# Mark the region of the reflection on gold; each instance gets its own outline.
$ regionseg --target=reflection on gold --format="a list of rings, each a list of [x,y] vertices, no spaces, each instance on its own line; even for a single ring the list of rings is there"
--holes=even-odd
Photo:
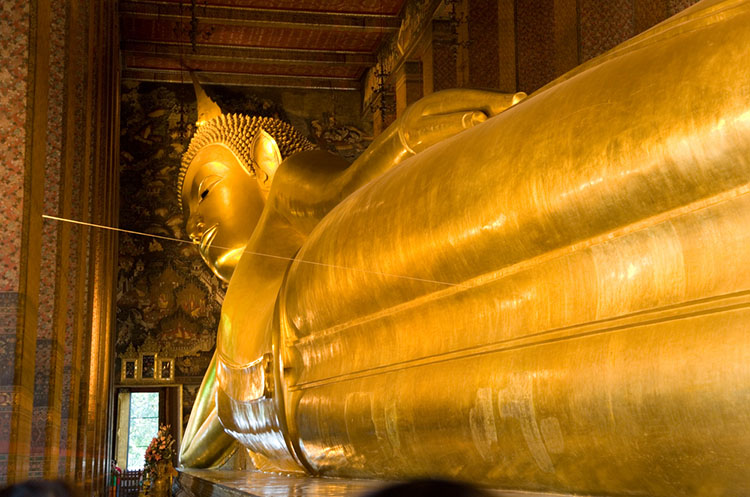
[[[246,152],[235,151],[229,141],[206,142],[185,164],[181,194],[195,241],[210,247],[204,259],[213,265],[244,236],[244,255],[220,271],[230,282],[222,312],[216,357],[203,385],[184,439],[183,464],[211,467],[228,455],[231,434],[270,468],[324,475],[399,479],[421,476],[455,477],[497,487],[592,494],[681,495],[750,495],[750,387],[750,250],[750,120],[750,1],[705,1],[565,76],[528,99],[469,90],[432,94],[406,111],[351,167],[316,149],[285,153],[274,133],[254,130],[245,137]]]

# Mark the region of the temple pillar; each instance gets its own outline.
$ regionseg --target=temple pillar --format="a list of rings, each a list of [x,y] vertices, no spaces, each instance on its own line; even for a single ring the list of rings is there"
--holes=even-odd
[[[452,29],[449,22],[445,20],[432,20],[429,48],[425,52],[423,59],[424,91],[425,95],[435,91],[453,88],[457,87],[456,48],[454,44]]]
[[[373,135],[377,136],[391,124],[396,119],[395,104],[395,95],[387,90],[375,97],[373,101],[372,110]]]
[[[510,93],[517,92],[516,49],[515,3],[515,0],[498,0],[497,5],[498,65],[499,69],[498,90]]]
[[[40,264],[44,271],[40,278],[32,422],[29,477],[36,478],[53,478],[57,476],[59,452],[60,408],[62,392],[62,376],[65,324],[65,303],[68,299],[68,287],[64,281],[70,268],[70,225],[54,221],[44,221],[41,235],[44,248],[41,253]],[[65,51],[68,46],[65,27],[69,11],[62,0],[50,0],[51,23],[49,33],[49,57],[47,61],[48,95],[46,137],[46,156],[44,170],[43,213],[66,217],[71,201],[70,194],[65,194],[71,183],[70,171],[65,170],[67,166],[64,155],[69,146],[65,147],[64,127],[54,125],[65,121],[65,90],[68,85],[64,71],[65,63]]]
[[[423,92],[422,63],[418,61],[406,61],[401,66],[395,76],[396,117],[400,116],[407,106],[422,98]]]
[[[65,328],[62,385],[62,396],[60,406],[60,421],[58,472],[59,477],[69,480],[75,479],[75,467],[82,451],[78,441],[78,417],[81,410],[81,401],[80,397],[82,378],[88,356],[83,349],[91,327],[90,320],[89,256],[92,228],[73,224],[70,228],[70,265],[67,273],[68,299]],[[74,146],[66,148],[66,168],[74,179],[65,191],[65,196],[70,192],[70,207],[62,212],[74,219],[91,222],[92,196],[92,134],[76,132],[75,123],[83,129],[92,129],[93,92],[84,93],[83,89],[93,87],[93,72],[86,66],[76,75],[69,75],[72,83],[67,86],[67,97],[69,101],[78,101],[86,111],[82,123],[70,106],[66,118],[66,140]],[[84,64],[89,64],[90,34],[86,24],[89,6],[86,1],[70,2],[70,17],[71,27],[69,52]]]
[[[530,93],[572,68],[578,64],[578,41],[576,0],[519,0],[516,4],[516,50],[518,55],[517,72],[518,90]],[[603,5],[602,1],[596,4]]]
[[[464,0],[464,14],[466,21],[466,30],[468,34],[467,66],[468,76],[465,87],[495,89],[500,88],[500,70],[498,22],[499,13],[497,0]]]

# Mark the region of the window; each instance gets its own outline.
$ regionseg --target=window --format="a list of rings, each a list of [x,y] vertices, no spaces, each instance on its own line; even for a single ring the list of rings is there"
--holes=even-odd
[[[157,435],[159,427],[159,392],[132,392],[130,396],[127,465],[128,470],[143,469],[145,452],[152,439]]]

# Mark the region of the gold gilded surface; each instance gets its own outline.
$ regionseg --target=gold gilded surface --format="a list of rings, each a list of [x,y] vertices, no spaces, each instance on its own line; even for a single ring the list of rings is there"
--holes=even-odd
[[[320,150],[274,155],[272,141],[256,143],[262,170],[275,170],[269,193],[254,185],[266,180],[235,158],[197,157],[187,167],[182,196],[192,219],[201,208],[220,223],[246,212],[246,245],[232,270],[217,341],[218,382],[204,381],[198,407],[214,403],[226,431],[277,469],[356,478],[455,477],[498,488],[590,494],[743,496],[750,492],[750,250],[750,1],[704,1],[527,98],[468,91],[432,94],[405,113],[349,168]],[[233,212],[233,202],[208,210],[214,190],[201,200],[200,170],[216,174],[216,161],[233,174],[251,186],[236,189],[262,207]],[[219,451],[195,435],[183,447],[183,463],[211,466]],[[204,413],[191,417],[188,434],[219,421]],[[190,236],[203,245],[212,245],[196,221]],[[232,247],[213,244],[218,257]],[[184,455],[192,452],[201,456],[201,464]]]
[[[253,471],[181,469],[176,480],[175,487],[178,491],[177,495],[186,496],[238,497],[243,496],[276,497],[351,497],[364,496],[369,493],[394,484],[394,482],[357,479],[327,478],[317,478],[307,476],[276,474]],[[498,497],[559,497],[559,494],[536,493],[490,490],[486,494]]]

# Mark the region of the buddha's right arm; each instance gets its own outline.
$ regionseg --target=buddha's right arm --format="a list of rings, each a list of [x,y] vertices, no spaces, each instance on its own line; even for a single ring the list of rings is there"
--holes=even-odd
[[[218,419],[215,398],[217,385],[216,372],[217,358],[215,353],[205,375],[197,395],[182,441],[180,452],[180,463],[186,467],[203,468],[220,466],[233,454],[237,447],[236,441],[225,433]]]
[[[462,131],[477,125],[509,108],[527,96],[523,93],[507,93],[470,89],[452,89],[433,93],[417,101],[405,109],[401,115],[382,133],[373,142],[352,164],[340,180],[343,188],[352,192],[412,156],[435,144],[452,137]]]
[[[308,234],[329,211],[352,193],[414,155],[437,143],[441,142],[498,114],[519,102],[526,96],[523,92],[514,94],[470,89],[452,89],[431,94],[410,105],[395,122],[379,135],[367,149],[350,165],[338,156],[320,150],[300,152],[284,160],[275,177],[267,206],[281,214],[299,233]]]

